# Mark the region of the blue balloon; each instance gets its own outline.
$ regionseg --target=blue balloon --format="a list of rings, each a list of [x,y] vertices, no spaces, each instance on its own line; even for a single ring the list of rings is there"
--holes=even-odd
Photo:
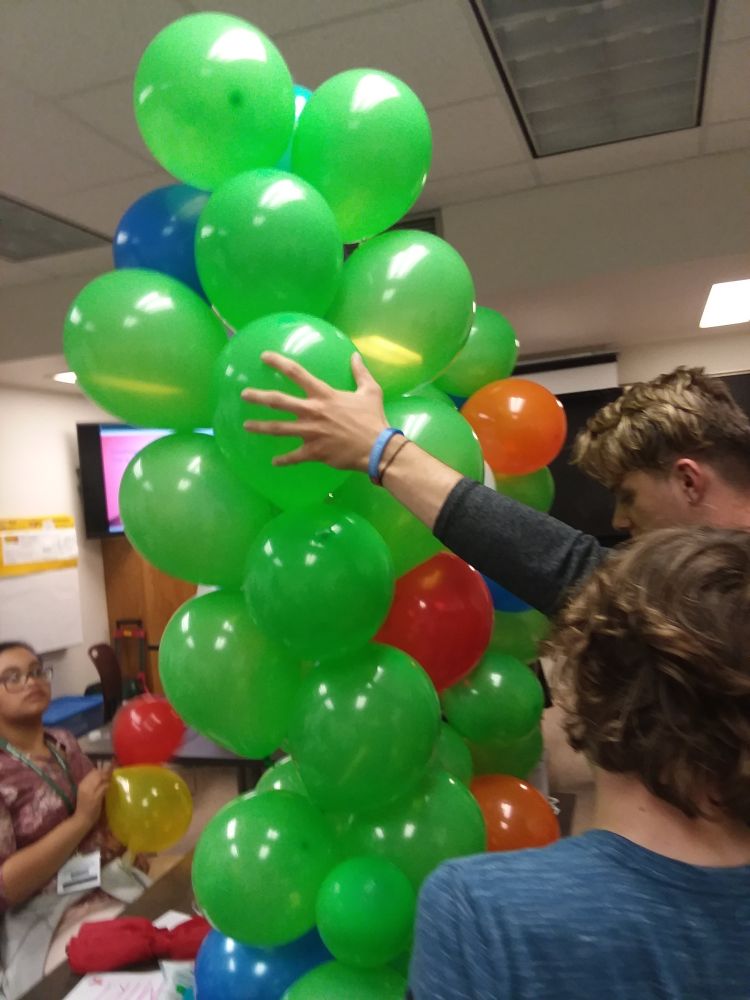
[[[298,120],[312,93],[309,89],[295,83],[294,88],[295,112],[295,128]],[[292,139],[290,138],[289,144],[276,165],[276,169],[292,172],[291,152],[292,146]]]
[[[212,930],[204,940],[196,958],[195,971],[196,997],[200,1000],[279,1000],[288,988],[302,976],[315,967],[332,959],[317,932],[313,930],[297,940],[278,948],[266,949],[243,944]]]
[[[199,216],[209,197],[208,193],[186,185],[176,184],[155,189],[138,199],[127,210],[118,224],[113,243],[114,264],[116,268],[147,268],[167,274],[181,281],[205,298],[197,273],[194,254],[195,234]]]
[[[518,598],[493,580],[486,576],[483,576],[490,592],[495,610],[507,612],[519,612],[531,610],[531,605],[530,605]]]

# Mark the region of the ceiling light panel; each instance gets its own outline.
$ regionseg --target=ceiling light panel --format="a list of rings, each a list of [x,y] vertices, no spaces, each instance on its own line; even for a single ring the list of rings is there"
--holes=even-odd
[[[472,0],[493,48],[535,155],[544,156],[654,134],[693,127],[699,124],[707,43],[713,14],[712,0],[600,0],[585,3],[572,0]]]

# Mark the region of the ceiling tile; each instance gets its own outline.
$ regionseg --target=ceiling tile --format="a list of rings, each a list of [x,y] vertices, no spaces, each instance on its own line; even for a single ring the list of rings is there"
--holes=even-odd
[[[132,202],[154,188],[175,182],[173,178],[161,171],[156,171],[134,178],[69,194],[49,198],[40,206],[65,218],[110,236],[114,234],[114,230],[122,215]]]
[[[750,147],[750,119],[728,122],[705,126],[703,130],[704,134],[704,152],[711,153],[723,152],[741,148]]]
[[[704,123],[710,123],[745,118],[748,113],[748,92],[750,88],[750,37],[743,40],[714,46],[709,67],[703,118]]]
[[[2,5],[2,30],[0,34],[0,67],[12,78],[39,94],[53,97],[67,94],[133,75],[140,57],[147,44],[162,27],[185,14],[187,10],[175,0],[32,0],[16,0]]]
[[[433,180],[429,181],[416,206],[417,210],[435,208],[498,196],[535,187],[535,180],[530,164],[518,164]]]
[[[535,160],[535,166],[543,183],[550,184],[570,181],[588,177],[637,169],[699,155],[700,129],[688,129],[682,131],[641,138],[543,158]]]
[[[184,0],[194,10],[220,10],[245,18],[265,32],[274,36],[284,32],[298,30],[317,25],[327,21],[355,16],[386,6],[396,6],[399,0],[305,0],[223,0],[220,4],[215,0]]]
[[[144,158],[150,158],[150,154],[142,139],[134,117],[132,102],[132,81],[128,79],[103,86],[62,99],[61,104],[64,109],[82,120],[101,134],[118,142]]]
[[[45,275],[38,267],[36,262],[30,262],[16,263],[3,260],[0,260],[0,287],[9,287],[36,282],[44,279]]]
[[[721,0],[718,6],[714,31],[714,37],[718,42],[730,41],[750,36],[750,3],[746,0]]]
[[[523,161],[531,158],[506,99],[496,96],[435,109],[430,112],[433,135],[434,154],[430,176],[436,178],[457,175],[468,169],[476,171]]]
[[[9,196],[41,205],[48,196],[86,188],[145,173],[149,170],[146,160],[125,151],[51,103],[4,81],[0,87],[0,133],[3,137],[3,154],[0,160],[0,189]]]
[[[355,67],[369,67],[383,69],[401,78],[414,89],[428,108],[499,93],[500,84],[486,47],[482,44],[468,6],[453,0],[419,0],[344,21],[280,38],[280,47],[297,81],[313,89],[333,74]]]

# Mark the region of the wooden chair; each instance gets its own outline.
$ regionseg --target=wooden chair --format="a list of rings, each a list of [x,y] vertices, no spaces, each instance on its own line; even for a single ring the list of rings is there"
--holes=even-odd
[[[91,646],[88,650],[88,654],[100,676],[104,707],[103,723],[111,721],[123,699],[123,687],[122,672],[113,648],[108,643],[101,643]]]

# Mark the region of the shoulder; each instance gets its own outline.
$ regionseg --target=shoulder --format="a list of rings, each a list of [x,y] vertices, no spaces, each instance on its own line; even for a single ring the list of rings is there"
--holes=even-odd
[[[49,739],[60,749],[69,754],[76,753],[81,753],[79,745],[74,735],[70,732],[66,730],[57,728],[45,728],[45,736]]]

